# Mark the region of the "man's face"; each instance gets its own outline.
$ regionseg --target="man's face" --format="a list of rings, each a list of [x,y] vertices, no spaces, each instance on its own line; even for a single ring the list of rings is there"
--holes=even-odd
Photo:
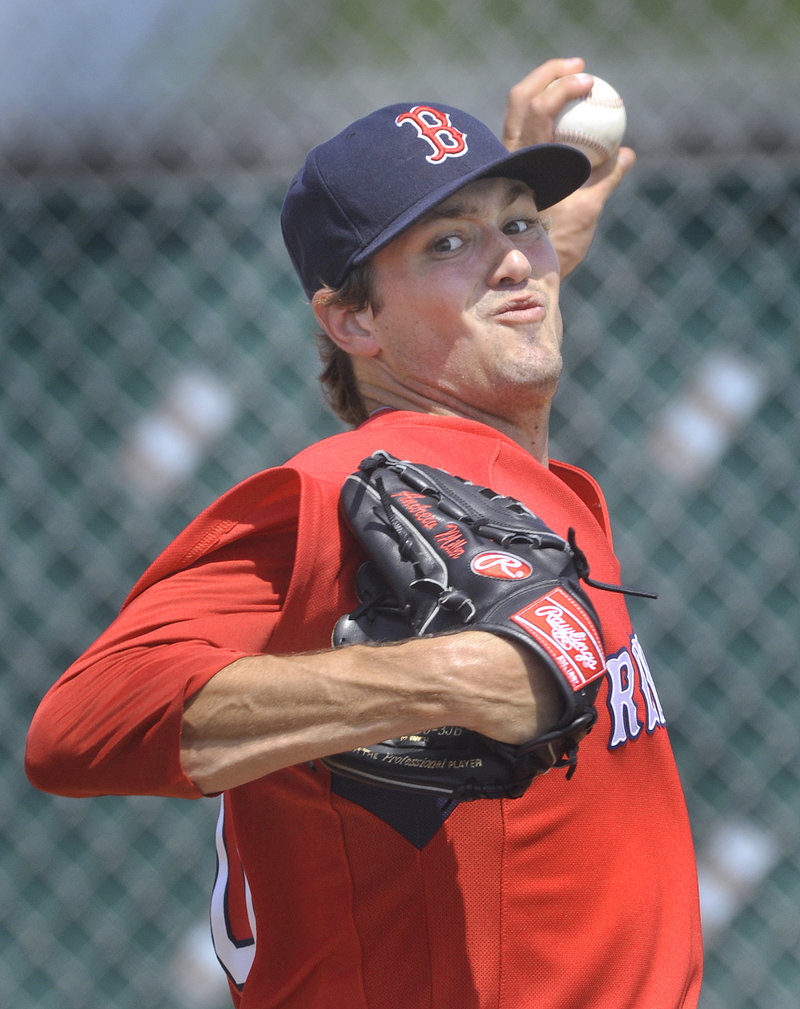
[[[373,256],[375,300],[369,314],[372,332],[380,348],[374,361],[387,377],[423,405],[430,402],[471,415],[475,410],[513,420],[551,400],[560,374],[562,327],[558,304],[559,265],[528,186],[508,179],[482,179],[465,186]]]

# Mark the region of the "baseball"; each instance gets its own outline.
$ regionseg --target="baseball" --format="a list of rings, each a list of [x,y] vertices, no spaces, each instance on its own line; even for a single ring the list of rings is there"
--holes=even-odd
[[[593,168],[603,163],[615,153],[622,140],[626,125],[626,112],[622,98],[612,86],[597,76],[591,75],[594,81],[592,89],[586,96],[569,101],[555,118],[554,140],[578,148],[588,157]]]

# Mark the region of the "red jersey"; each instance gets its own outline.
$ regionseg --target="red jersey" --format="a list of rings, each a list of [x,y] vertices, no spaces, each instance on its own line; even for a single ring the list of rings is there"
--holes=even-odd
[[[536,779],[521,799],[469,801],[449,808],[437,797],[417,796],[342,779],[317,762],[291,767],[231,790],[223,796],[217,837],[218,871],[212,897],[212,934],[238,1009],[637,1009],[693,1009],[699,995],[701,948],[696,876],[688,819],[655,682],[621,595],[587,588],[603,625],[608,670],[598,698],[599,721],[581,746],[577,772],[569,782],[559,770]],[[280,467],[254,476],[223,496],[183,532],[140,579],[115,622],[54,686],[38,710],[29,735],[29,774],[38,787],[68,795],[114,793],[198,796],[179,763],[183,703],[220,669],[246,654],[303,652],[328,647],[335,620],[355,606],[354,573],[364,555],[338,517],[338,496],[344,477],[376,449],[438,467],[522,500],[562,536],[573,526],[596,579],[619,583],[603,495],[588,474],[561,463],[543,467],[513,442],[486,426],[463,419],[395,412],[380,414],[357,430],[319,442]]]

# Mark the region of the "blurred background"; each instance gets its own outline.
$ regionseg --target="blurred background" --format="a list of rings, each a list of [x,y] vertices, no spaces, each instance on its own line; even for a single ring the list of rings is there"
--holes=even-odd
[[[192,516],[229,485],[339,428],[318,395],[311,320],[281,244],[276,214],[287,182],[308,148],[381,103],[440,99],[467,108],[500,130],[508,87],[550,56],[580,55],[623,94],[639,163],[613,198],[588,259],[566,283],[567,373],[557,400],[553,454],[589,468],[606,488],[627,582],[658,591],[659,603],[632,602],[633,618],[661,692],[686,790],[698,851],[707,955],[703,1009],[792,1009],[800,1005],[800,705],[799,634],[800,254],[800,14],[796,0],[431,0],[136,0],[4,0],[0,8],[0,274],[2,672],[0,685],[0,1003],[19,1009],[221,1009],[230,1003],[208,941],[207,898],[215,867],[213,835],[217,803],[134,799],[64,800],[37,794],[23,776],[22,757],[29,718],[48,685],[112,618],[141,569]]]

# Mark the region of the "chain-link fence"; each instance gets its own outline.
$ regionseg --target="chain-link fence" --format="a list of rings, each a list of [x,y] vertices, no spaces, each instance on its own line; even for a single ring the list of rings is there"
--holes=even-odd
[[[23,778],[21,758],[29,718],[43,691],[113,616],[133,580],[160,547],[219,491],[337,427],[318,397],[310,318],[280,242],[277,213],[285,182],[309,146],[383,101],[442,97],[499,124],[508,86],[548,56],[577,53],[625,94],[639,164],[612,200],[589,258],[566,284],[567,369],[554,418],[554,454],[588,467],[607,489],[627,580],[659,591],[658,604],[634,604],[634,620],[660,685],[697,838],[708,952],[703,1009],[790,1009],[800,1004],[800,676],[798,672],[800,345],[796,331],[800,285],[799,18],[794,0],[544,2],[463,0],[459,3],[276,2],[8,0],[0,12],[0,289],[3,492],[1,500],[4,672],[1,684],[0,1003],[20,1009],[221,1009],[230,1002],[210,954],[206,922],[215,803],[136,799],[64,800],[38,795]]]

